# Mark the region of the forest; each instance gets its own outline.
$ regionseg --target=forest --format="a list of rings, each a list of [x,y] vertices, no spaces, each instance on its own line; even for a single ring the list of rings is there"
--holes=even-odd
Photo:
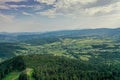
[[[4,77],[8,74],[14,71],[15,72],[19,72],[19,76],[15,77],[16,79],[14,80],[119,80],[120,78],[120,63],[104,62],[104,59],[103,61],[95,60],[86,61],[71,59],[63,57],[58,57],[51,55],[45,55],[35,54],[37,55],[33,55],[19,56],[14,58],[8,61],[6,61],[0,65],[0,72],[1,70],[0,78],[4,80],[7,80],[8,78],[6,79],[2,78]]]

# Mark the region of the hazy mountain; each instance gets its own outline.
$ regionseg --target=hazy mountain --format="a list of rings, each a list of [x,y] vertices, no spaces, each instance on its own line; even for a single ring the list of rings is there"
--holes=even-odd
[[[39,33],[35,32],[35,33],[33,32],[29,33],[25,32],[27,33],[0,33],[0,41],[8,42],[19,41],[23,41],[37,39],[45,38],[48,37],[46,38],[50,37],[65,38],[63,37],[67,38],[65,37],[76,38],[87,37],[87,36],[91,37],[92,36],[105,37],[103,38],[108,37],[112,37],[116,36],[116,37],[120,36],[120,28],[114,29],[101,28],[99,29],[92,29],[78,30],[69,30],[57,31],[51,32],[41,33],[37,32]]]

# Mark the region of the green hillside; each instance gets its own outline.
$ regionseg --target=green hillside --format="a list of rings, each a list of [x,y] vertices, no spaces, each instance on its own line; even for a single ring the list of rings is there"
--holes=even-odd
[[[25,43],[1,43],[0,48],[0,59],[3,60],[8,59],[15,56],[19,55],[36,54],[52,54],[56,56],[63,56],[74,59],[88,60],[94,58],[94,57],[99,59],[100,58],[104,57],[112,59],[111,58],[117,58],[118,60],[120,59],[116,57],[119,57],[120,55],[120,42],[117,42],[113,40],[109,40],[95,39],[90,38],[84,39],[76,39],[64,38],[66,39],[62,39],[59,41],[47,44],[39,45],[33,45]]]
[[[51,55],[28,55],[24,56],[19,56],[4,62],[0,64],[0,78],[3,80],[9,80],[13,79],[18,80],[119,80],[120,78],[120,63],[116,61],[111,61],[108,59],[106,59],[106,61],[101,58],[99,59],[94,58],[88,61],[79,60],[71,59],[63,57],[59,57]]]

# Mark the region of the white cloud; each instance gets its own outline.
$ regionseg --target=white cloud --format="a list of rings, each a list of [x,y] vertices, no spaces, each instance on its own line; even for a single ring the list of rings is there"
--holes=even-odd
[[[41,3],[45,3],[49,5],[54,4],[56,0],[36,0],[36,1]]]
[[[89,3],[94,3],[98,0],[57,0],[59,1],[53,0],[36,0],[41,3],[46,3],[48,5],[53,5],[54,8],[47,10],[43,12],[38,12],[40,15],[47,16],[51,18],[52,16],[52,18],[58,15],[69,15],[78,14],[82,13],[82,7],[83,5],[87,5]]]
[[[98,13],[105,14],[105,13],[109,13],[113,11],[116,12],[114,11],[119,11],[120,12],[119,8],[120,10],[120,2],[116,2],[116,3],[105,6],[101,7],[97,7],[89,8],[85,9],[85,12],[90,15],[94,15]]]
[[[82,4],[94,3],[98,0],[76,0],[78,1]],[[73,0],[73,1],[74,1],[75,0]]]
[[[34,5],[33,8],[35,10],[41,10],[43,7],[44,6],[38,5]]]
[[[28,8],[34,8],[34,6],[28,5],[11,5],[5,4],[1,4],[0,7],[0,9],[14,9],[22,7],[25,8],[23,7]]]
[[[77,3],[86,4],[96,2],[98,0],[57,0],[59,1],[53,0],[35,0],[41,3],[45,3],[49,5],[54,4],[61,2],[65,4]]]
[[[77,15],[84,16],[91,16],[91,15],[93,16],[97,14],[99,14],[103,15],[109,13],[118,11],[120,12],[119,8],[120,10],[120,4],[119,0],[118,2],[113,2],[113,3],[102,6],[96,7],[96,6],[89,8],[82,8],[85,6],[89,4],[89,3],[96,4],[97,2],[97,0],[60,0],[58,1],[55,3],[54,2],[54,6],[53,4],[54,8],[47,10],[43,12],[38,12],[41,14],[39,15],[47,16],[49,17],[54,16],[54,17],[58,15],[62,15],[66,16],[71,15],[75,16],[75,15],[79,16]],[[46,0],[47,3],[48,0]]]
[[[90,3],[94,3],[98,0],[58,0],[56,3],[55,0],[39,0],[39,2],[43,3],[45,1],[46,4],[53,4],[54,8],[47,10],[43,12],[40,12],[40,15],[46,16],[45,15],[49,17],[53,17],[54,15],[54,17],[58,15],[68,15],[66,16],[70,15],[73,15],[78,14],[79,16],[82,12],[83,14],[83,9],[82,8],[83,6],[89,4]]]
[[[35,13],[43,16],[48,16],[50,18],[54,18],[59,15],[63,15],[59,13],[58,12],[57,14],[55,10],[50,10],[52,9],[48,10],[44,12],[39,12]]]
[[[27,12],[22,12],[22,14],[28,16],[32,16],[32,14]]]

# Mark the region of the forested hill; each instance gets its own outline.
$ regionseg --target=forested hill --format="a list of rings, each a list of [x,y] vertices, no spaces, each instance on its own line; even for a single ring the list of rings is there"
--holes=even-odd
[[[23,41],[28,42],[26,41],[32,42],[32,40],[40,40],[40,38],[42,42],[43,40],[41,39],[47,39],[47,37],[50,41],[51,43],[52,41],[53,40],[51,39],[56,38],[55,41],[59,39],[57,38],[67,38],[65,37],[69,38],[67,37],[72,38],[79,38],[92,37],[96,37],[94,38],[98,37],[105,38],[110,38],[119,37],[120,35],[120,28],[114,29],[101,28],[99,29],[91,29],[75,30],[70,30],[56,31],[43,33],[35,32],[33,32],[29,33],[31,32],[26,33],[28,32],[20,33],[0,33],[0,42],[21,42],[19,41],[25,42]]]
[[[62,57],[59,57],[51,55],[28,55],[26,56],[21,56],[15,57],[12,59],[6,61],[0,64],[0,80],[14,80],[12,79],[19,80],[119,80],[120,78],[120,66],[119,68],[120,63],[115,62],[117,63],[112,62],[110,63],[108,59],[108,63],[101,59],[102,60],[95,59],[95,60],[93,59],[89,61],[85,61],[73,59],[66,58],[61,56]]]

